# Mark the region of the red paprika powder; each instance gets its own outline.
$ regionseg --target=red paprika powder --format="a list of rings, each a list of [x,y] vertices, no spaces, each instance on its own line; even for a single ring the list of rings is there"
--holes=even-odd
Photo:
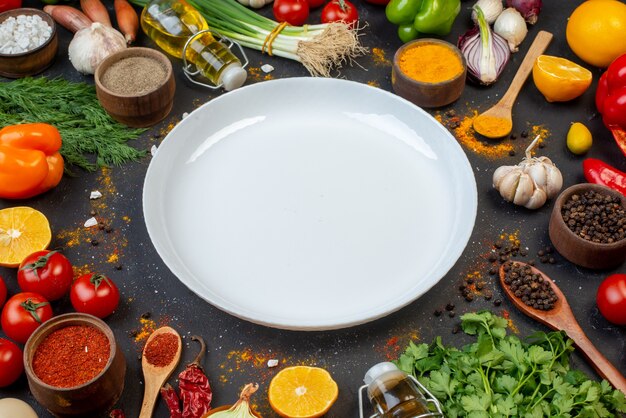
[[[171,363],[178,349],[178,340],[177,336],[169,332],[157,335],[152,339],[148,343],[144,350],[144,355],[148,363],[157,367],[163,367]]]
[[[67,388],[79,386],[95,378],[104,368],[110,358],[110,344],[106,335],[96,328],[85,325],[76,325],[57,329],[47,336],[38,346],[34,354],[32,367],[36,376],[44,382],[54,387]]]

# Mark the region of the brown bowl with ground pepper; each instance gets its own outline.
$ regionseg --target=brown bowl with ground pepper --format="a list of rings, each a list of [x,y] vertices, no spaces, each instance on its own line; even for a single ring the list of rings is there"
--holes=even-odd
[[[591,269],[610,269],[623,263],[626,258],[626,196],[612,189],[600,185],[583,183],[572,186],[561,193],[556,200],[551,216],[549,226],[549,236],[554,246],[558,252],[572,263]]]
[[[461,95],[464,89],[466,79],[467,67],[464,56],[457,47],[448,42],[437,39],[425,38],[408,42],[398,49],[394,56],[392,70],[392,87],[395,93],[420,107],[433,108],[445,106],[457,100]]]
[[[102,320],[91,315],[80,313],[71,313],[55,317],[42,324],[29,338],[24,348],[24,364],[30,390],[36,400],[53,414],[60,417],[83,416],[95,416],[97,412],[105,411],[115,404],[123,392],[126,362],[111,330]]]
[[[171,62],[164,54],[151,48],[133,47],[112,54],[99,64],[94,75],[97,96],[104,109],[117,121],[131,127],[149,127],[164,119],[172,109],[175,91],[175,82]]]

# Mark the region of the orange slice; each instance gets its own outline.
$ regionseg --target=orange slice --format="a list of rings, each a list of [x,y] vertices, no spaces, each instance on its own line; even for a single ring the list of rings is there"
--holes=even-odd
[[[545,97],[548,102],[561,102],[571,100],[583,94],[591,84],[592,80],[592,73],[583,67],[573,62],[563,58],[545,55],[540,55],[536,61],[533,68],[533,79],[537,88]]]
[[[328,371],[317,367],[296,366],[283,369],[271,381],[268,393],[269,401],[272,409],[282,417],[291,418],[313,418],[322,416],[329,410],[338,397],[338,387]]]
[[[49,223],[47,219],[41,212],[29,207],[14,207],[0,210],[0,266],[11,267],[18,267],[22,260],[31,253],[45,249],[50,244],[51,238],[51,231]]]

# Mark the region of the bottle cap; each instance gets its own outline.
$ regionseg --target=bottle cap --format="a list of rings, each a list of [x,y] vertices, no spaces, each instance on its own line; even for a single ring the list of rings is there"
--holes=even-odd
[[[366,373],[364,379],[364,384],[369,385],[375,380],[384,374],[391,371],[397,371],[399,370],[395,364],[390,362],[381,362],[371,367]]]
[[[247,73],[245,69],[237,61],[228,65],[223,71],[221,77],[221,81],[217,84],[222,84],[226,91],[230,91],[242,86],[245,82],[247,77]]]

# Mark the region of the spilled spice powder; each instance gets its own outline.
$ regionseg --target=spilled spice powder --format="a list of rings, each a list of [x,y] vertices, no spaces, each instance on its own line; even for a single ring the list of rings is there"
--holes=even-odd
[[[375,47],[371,49],[371,50],[374,63],[378,65],[391,65],[391,64],[390,60],[386,57],[385,51],[381,48]]]
[[[178,337],[170,332],[157,335],[147,344],[144,350],[144,355],[148,363],[157,367],[163,367],[171,363],[175,356],[179,346]]]
[[[148,338],[157,328],[156,322],[148,318],[143,318],[143,317],[139,319],[141,326],[140,330],[134,337],[135,341],[138,342]]]
[[[95,378],[104,368],[110,356],[110,346],[109,341],[105,334],[94,327],[83,325],[72,325],[54,331],[45,338],[38,346],[33,356],[33,371],[42,381],[54,387],[67,388],[79,386]]]
[[[378,81],[374,80],[371,80],[366,83],[366,84],[370,86],[379,88],[380,87],[380,83]]]

